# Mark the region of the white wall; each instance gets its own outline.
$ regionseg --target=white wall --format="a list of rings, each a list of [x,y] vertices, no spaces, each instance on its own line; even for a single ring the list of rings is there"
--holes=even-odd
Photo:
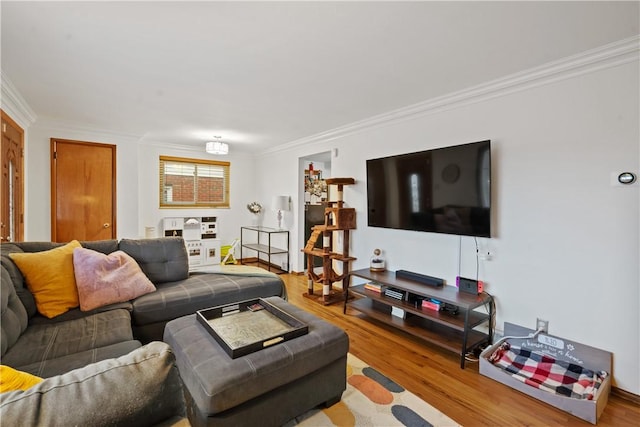
[[[586,74],[508,93],[476,103],[364,129],[328,141],[295,146],[263,156],[257,166],[261,192],[269,192],[273,181],[279,191],[295,195],[293,203],[301,203],[297,179],[298,159],[310,153],[337,148],[339,155],[332,159],[332,177],[355,177],[357,185],[345,187],[346,204],[357,209],[358,228],[351,233],[352,255],[358,257],[353,268],[366,268],[373,249],[379,247],[385,251],[389,270],[406,269],[444,278],[452,285],[458,272],[459,248],[461,243],[461,276],[474,277],[476,273],[475,241],[472,237],[372,228],[366,226],[365,159],[488,139],[492,140],[493,239],[478,239],[479,249],[493,253],[493,260],[479,262],[480,278],[487,283],[487,291],[494,295],[497,303],[497,328],[507,321],[534,328],[536,316],[549,320],[551,333],[614,352],[614,385],[640,395],[640,375],[638,357],[640,353],[639,224],[640,186],[611,186],[611,172],[640,171],[638,61],[605,69],[595,69]],[[298,256],[294,261],[293,270],[302,271]],[[291,241],[297,241],[299,229]]]
[[[218,159],[231,162],[231,196],[229,209],[160,209],[158,198],[158,164],[160,155],[208,159],[216,159],[202,150],[173,148],[164,148],[151,144],[138,144],[137,139],[130,136],[98,131],[72,129],[52,122],[37,122],[29,128],[25,157],[25,240],[51,240],[50,214],[50,138],[56,138],[113,144],[117,146],[117,238],[136,238],[145,236],[145,226],[156,226],[157,236],[161,236],[161,218],[175,216],[218,216],[219,237],[223,245],[230,243],[239,236],[241,225],[251,224],[251,215],[246,208],[247,203],[256,200],[267,207],[271,198],[257,196],[255,185],[254,157],[245,155],[229,155]]]
[[[50,139],[55,138],[111,144],[116,145],[117,176],[116,180],[117,192],[117,237],[138,237],[138,196],[137,191],[130,191],[131,187],[130,183],[138,181],[137,150],[136,139],[130,136],[99,131],[83,130],[74,129],[67,126],[60,126],[52,122],[38,120],[29,129],[29,134],[25,144],[25,240],[35,241],[40,240],[47,241],[51,239],[51,227],[50,220],[51,214]]]
[[[223,245],[229,244],[236,238],[240,238],[240,226],[251,224],[252,215],[245,206],[252,201],[257,201],[267,208],[267,216],[269,212],[268,207],[272,197],[257,194],[256,177],[254,173],[254,157],[246,155],[234,155],[232,146],[228,156],[214,156],[204,152],[204,147],[200,150],[180,149],[179,147],[167,148],[158,145],[146,144],[140,144],[137,153],[139,177],[138,184],[139,213],[137,234],[144,237],[145,226],[152,226],[156,227],[158,237],[162,235],[162,218],[166,217],[203,216],[216,216],[218,220],[218,237]],[[226,161],[230,161],[230,209],[159,209],[159,192],[157,179],[148,179],[148,177],[157,177],[159,172],[159,155]]]
[[[459,250],[461,244],[460,275],[474,277],[476,269],[475,244],[473,238],[366,227],[365,159],[487,139],[492,139],[493,187],[493,239],[477,239],[481,250],[491,251],[494,258],[479,264],[480,277],[497,300],[498,329],[505,320],[533,328],[536,317],[549,319],[551,333],[614,352],[614,385],[640,395],[640,293],[639,249],[640,233],[640,186],[618,187],[610,185],[611,172],[640,171],[638,61],[607,68],[594,67],[589,73],[505,92],[485,100],[359,128],[324,141],[294,145],[253,158],[231,155],[231,209],[210,212],[220,217],[220,236],[224,244],[238,236],[240,226],[252,220],[245,204],[255,199],[268,208],[272,196],[291,194],[294,207],[302,203],[301,157],[338,147],[338,156],[331,159],[333,177],[354,177],[358,184],[345,187],[345,203],[357,209],[358,225],[351,238],[354,268],[366,268],[373,249],[380,246],[385,252],[389,268],[411,270],[445,278],[451,284],[458,273]],[[197,157],[196,151],[139,146],[130,136],[57,127],[38,121],[28,129],[25,160],[26,186],[26,240],[50,240],[49,137],[112,143],[118,145],[118,237],[142,237],[145,225],[158,225],[162,216],[197,214],[189,210],[158,210],[157,159],[160,154]],[[287,227],[292,230],[291,242],[299,242],[300,209],[294,209],[285,216]],[[298,247],[291,247],[293,271],[303,271]],[[263,221],[268,227],[276,224],[275,215],[267,208]]]

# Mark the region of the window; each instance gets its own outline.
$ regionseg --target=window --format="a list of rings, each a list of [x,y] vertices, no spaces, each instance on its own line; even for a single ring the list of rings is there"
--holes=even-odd
[[[229,183],[230,163],[226,162],[183,158],[176,157],[160,156],[159,169],[159,190],[160,208],[196,207],[209,208],[229,208]]]

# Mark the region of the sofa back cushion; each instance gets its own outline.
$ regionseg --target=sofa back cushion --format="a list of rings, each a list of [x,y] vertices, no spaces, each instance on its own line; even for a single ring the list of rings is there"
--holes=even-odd
[[[163,237],[165,238],[143,239],[122,239],[119,244],[119,249],[131,256],[138,264],[149,279],[155,284],[176,281],[186,279],[189,275],[188,258],[184,240],[180,237]]]
[[[12,283],[9,273],[4,265],[0,265],[0,280],[1,284],[0,293],[0,307],[1,311],[0,326],[1,330],[0,335],[0,353],[3,357],[8,349],[13,346],[27,327],[28,321],[27,311],[18,297]]]
[[[7,270],[17,294],[25,308],[29,318],[33,318],[37,313],[37,306],[33,295],[26,286],[24,277],[18,267],[8,256],[11,253],[27,253],[45,251],[59,247],[64,245],[64,243],[50,242],[39,241],[41,242],[29,242],[3,243],[0,245],[1,251],[0,262]],[[82,241],[80,242],[83,247],[107,254],[118,250],[118,242],[114,239],[109,240],[93,241]]]
[[[42,241],[32,241],[30,242],[25,242],[13,243],[14,246],[19,248],[24,252],[40,252],[56,248],[65,245],[65,243]],[[94,250],[103,253],[108,254],[118,249],[118,242],[114,239],[108,239],[110,240],[88,241],[80,241],[82,247]]]
[[[0,417],[3,425],[12,426],[107,426],[151,426],[175,416],[181,417],[186,414],[181,382],[175,363],[175,356],[167,344],[160,342],[152,342],[121,357],[106,359],[66,373],[48,378],[25,391],[15,391],[0,394]]]
[[[15,244],[11,243],[3,243],[1,246],[1,250],[0,263],[8,273],[9,281],[8,283],[12,283],[18,297],[21,301],[26,311],[29,318],[33,317],[37,312],[36,304],[33,295],[28,289],[25,284],[24,277],[15,263],[7,256],[11,253],[23,253],[22,248]]]

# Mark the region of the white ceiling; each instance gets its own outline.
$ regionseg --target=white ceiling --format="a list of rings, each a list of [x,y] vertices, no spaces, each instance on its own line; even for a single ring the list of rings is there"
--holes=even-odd
[[[267,149],[524,70],[638,34],[638,2],[192,2],[14,2],[1,1],[1,69],[39,118],[139,136],[143,141],[204,146],[204,142],[219,134],[236,151],[253,152]]]

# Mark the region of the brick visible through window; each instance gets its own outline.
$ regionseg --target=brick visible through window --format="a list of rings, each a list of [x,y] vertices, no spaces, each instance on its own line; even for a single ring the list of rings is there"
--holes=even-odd
[[[160,156],[159,181],[160,208],[169,208],[184,207],[229,208],[229,184],[230,162],[213,161],[165,156]]]

